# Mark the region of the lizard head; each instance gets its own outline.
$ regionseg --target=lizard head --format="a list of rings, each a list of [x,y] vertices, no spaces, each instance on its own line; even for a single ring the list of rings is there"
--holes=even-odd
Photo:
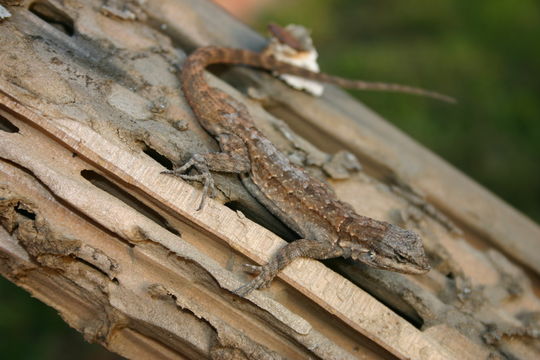
[[[389,227],[379,239],[373,239],[373,244],[368,251],[357,252],[352,254],[352,257],[369,265],[376,268],[398,272],[414,274],[422,274],[429,271],[430,267],[428,260],[424,252],[421,238],[416,233],[391,224],[385,224]]]

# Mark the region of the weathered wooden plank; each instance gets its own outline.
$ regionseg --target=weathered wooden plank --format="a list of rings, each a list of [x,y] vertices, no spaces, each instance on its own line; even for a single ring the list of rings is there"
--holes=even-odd
[[[87,336],[130,358],[137,353],[129,348],[140,341],[142,354],[157,353],[164,357],[182,354],[187,357],[208,356],[213,351],[225,351],[208,345],[214,341],[248,353],[293,357],[312,356],[331,358],[354,356],[372,358],[395,356],[417,358],[480,358],[496,348],[481,345],[486,323],[522,325],[515,315],[540,309],[527,275],[498,252],[477,248],[451,233],[440,218],[424,215],[425,203],[416,203],[377,179],[377,175],[392,173],[413,187],[425,190],[414,174],[424,160],[447,175],[461,177],[442,162],[334,88],[321,100],[290,90],[267,76],[245,71],[233,72],[234,83],[256,87],[261,98],[252,101],[210,75],[209,81],[246,103],[262,131],[285,150],[304,152],[308,158],[315,150],[291,144],[275,127],[277,122],[263,107],[281,115],[315,144],[325,138],[324,151],[348,149],[367,161],[367,172],[333,184],[339,194],[363,214],[412,226],[423,235],[435,269],[426,276],[414,277],[354,267],[340,260],[333,266],[383,301],[385,305],[316,261],[299,261],[286,270],[268,291],[254,293],[247,302],[237,300],[228,292],[248,279],[238,267],[245,257],[263,263],[283,242],[278,237],[218,203],[234,201],[253,217],[278,232],[276,222],[252,200],[234,177],[218,177],[219,198],[201,213],[194,212],[200,193],[181,181],[156,175],[164,168],[143,153],[157,152],[179,163],[194,153],[215,149],[215,144],[195,122],[179,91],[174,71],[184,55],[170,44],[188,48],[202,44],[215,43],[259,49],[263,39],[204,1],[154,1],[133,10],[138,21],[128,21],[99,14],[100,2],[54,4],[72,23],[73,33],[58,31],[23,8],[9,8],[14,15],[0,26],[0,31],[11,36],[0,38],[0,88],[4,119],[18,127],[19,132],[0,131],[1,158],[28,172],[78,216],[83,217],[122,244],[115,252],[102,235],[86,235],[81,242],[100,250],[123,266],[114,276],[120,285],[78,263],[70,268],[55,256],[41,256],[78,284],[80,296],[89,277],[107,292],[97,303],[115,318]],[[31,291],[39,287],[43,301],[60,306],[52,295],[61,279],[39,286],[41,277],[26,286],[13,274],[29,266],[39,268],[19,247],[17,252],[9,250],[22,241],[13,237],[0,243],[10,260],[3,264],[2,273]],[[503,341],[505,352],[520,356],[521,340]],[[68,322],[81,330],[90,319],[77,319],[73,305]],[[74,230],[84,226],[69,223],[58,232],[71,239]],[[476,229],[472,232],[465,228],[465,238],[487,242]],[[198,336],[181,332],[177,324],[189,322]],[[82,253],[83,260],[101,269],[104,263]],[[447,202],[440,209],[461,222],[461,218],[446,209]],[[188,309],[195,318],[178,314],[178,309]],[[50,214],[41,207],[36,207],[41,217]],[[433,184],[446,184],[433,174]],[[50,224],[59,227],[62,221],[50,219]],[[479,191],[478,201],[490,196]],[[232,329],[242,329],[248,340]],[[25,195],[23,199],[34,201],[36,196]],[[136,294],[122,301],[125,292]],[[120,324],[126,331],[112,331]],[[103,194],[98,185],[113,195]],[[29,188],[18,193],[30,194]],[[332,117],[332,127],[325,122]]]

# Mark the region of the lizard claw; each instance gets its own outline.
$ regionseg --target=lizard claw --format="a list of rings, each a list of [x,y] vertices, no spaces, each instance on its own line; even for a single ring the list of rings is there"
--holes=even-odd
[[[175,176],[182,178],[184,180],[199,181],[203,183],[202,198],[197,210],[198,211],[202,210],[205,205],[207,196],[214,198],[215,196],[215,185],[213,177],[203,156],[199,154],[194,154],[190,160],[180,167],[170,170],[163,171],[160,173]],[[192,167],[194,168],[200,173],[195,175],[189,175],[185,173]]]
[[[244,285],[237,289],[233,291],[234,294],[241,297],[244,297],[251,293],[251,292],[256,289],[249,285],[251,285],[251,283],[247,283],[249,284]]]
[[[268,287],[271,282],[276,274],[269,270],[264,266],[258,266],[246,264],[245,263],[244,268],[248,273],[258,273],[257,277],[256,277],[250,282],[242,286],[234,291],[235,294],[242,297],[246,296],[254,290],[261,289]]]
[[[244,264],[243,267],[243,271],[253,275],[257,275],[261,273],[263,268],[262,266],[253,265],[249,264]]]

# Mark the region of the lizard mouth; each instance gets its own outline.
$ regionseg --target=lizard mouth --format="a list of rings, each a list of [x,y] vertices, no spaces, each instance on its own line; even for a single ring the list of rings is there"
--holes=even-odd
[[[412,274],[424,274],[428,272],[431,268],[429,264],[423,265],[412,264],[408,264],[406,265],[394,267],[393,271],[395,271]]]
[[[401,263],[388,259],[378,261],[383,265],[382,267],[388,270],[404,273],[413,274],[424,274],[428,272],[431,268],[429,264],[425,263],[420,264],[412,263]]]
[[[376,255],[372,253],[368,253],[363,256],[359,259],[362,261],[373,267],[386,270],[403,273],[412,274],[424,274],[428,272],[431,268],[429,264],[425,258],[419,259],[421,261],[414,262],[404,261],[396,261],[396,259],[391,259]]]

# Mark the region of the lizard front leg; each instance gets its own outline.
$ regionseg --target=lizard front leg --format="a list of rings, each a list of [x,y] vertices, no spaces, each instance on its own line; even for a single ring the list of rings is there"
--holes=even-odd
[[[301,257],[311,258],[321,260],[343,256],[344,250],[336,245],[326,241],[321,241],[306,239],[300,239],[288,244],[279,250],[267,264],[263,266],[245,265],[247,271],[251,273],[258,273],[257,277],[247,284],[234,291],[238,296],[245,296],[256,289],[267,287],[276,275],[296,258]]]
[[[223,151],[219,153],[195,154],[183,165],[172,170],[163,171],[162,174],[167,174],[180,177],[185,180],[193,180],[203,182],[203,189],[201,201],[197,211],[204,209],[205,201],[207,196],[213,197],[215,193],[214,179],[211,172],[223,172],[241,174],[250,171],[250,163],[245,146],[241,140],[233,135],[223,134],[216,137]],[[190,175],[185,173],[191,168],[197,169],[198,174]]]

